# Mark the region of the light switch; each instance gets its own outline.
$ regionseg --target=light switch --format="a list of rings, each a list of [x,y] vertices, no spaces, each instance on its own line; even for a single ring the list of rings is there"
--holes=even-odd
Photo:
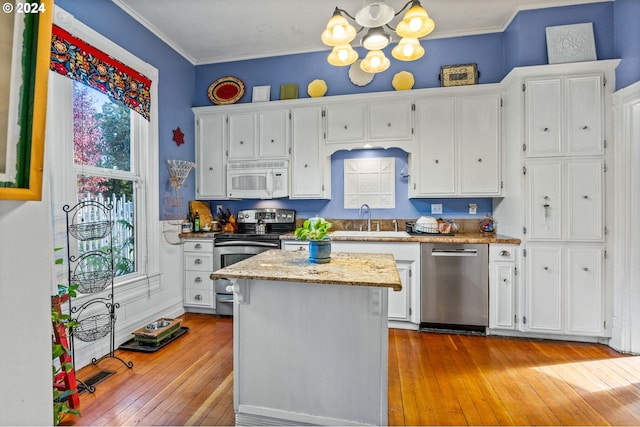
[[[469,204],[469,214],[474,215],[477,213],[477,204]]]
[[[431,204],[431,214],[442,214],[443,212],[442,204]]]

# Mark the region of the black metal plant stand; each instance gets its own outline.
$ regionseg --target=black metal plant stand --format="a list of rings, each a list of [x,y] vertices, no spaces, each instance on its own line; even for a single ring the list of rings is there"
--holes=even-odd
[[[91,359],[94,365],[106,358],[113,358],[118,360],[131,370],[133,362],[126,362],[115,354],[115,326],[116,318],[115,311],[120,305],[114,301],[114,275],[113,237],[112,204],[106,205],[89,199],[72,206],[66,205],[62,208],[66,212],[67,231],[68,285],[77,285],[77,292],[84,294],[95,294],[111,287],[108,296],[97,296],[78,305],[73,306],[73,298],[69,298],[69,311],[76,324],[69,330],[71,353],[75,367],[74,341],[92,342],[108,336],[110,340],[109,353],[99,358]],[[80,391],[86,390],[93,393],[96,387],[77,379]],[[80,249],[80,242],[84,242],[84,249]]]

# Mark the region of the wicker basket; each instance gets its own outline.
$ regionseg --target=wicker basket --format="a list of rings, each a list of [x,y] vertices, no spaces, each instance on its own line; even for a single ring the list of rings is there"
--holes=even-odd
[[[99,292],[105,289],[111,282],[113,276],[113,272],[109,270],[105,270],[99,271],[82,272],[74,274],[71,278],[71,282],[78,285],[78,291],[83,294],[89,294]]]
[[[79,240],[84,241],[102,239],[108,235],[113,225],[113,221],[95,221],[93,222],[86,222],[75,224],[71,224],[69,227],[69,231],[72,236]]]
[[[112,328],[112,322],[109,314],[98,314],[78,321],[78,325],[73,330],[73,336],[82,341],[87,342],[92,342],[104,337],[110,333]]]

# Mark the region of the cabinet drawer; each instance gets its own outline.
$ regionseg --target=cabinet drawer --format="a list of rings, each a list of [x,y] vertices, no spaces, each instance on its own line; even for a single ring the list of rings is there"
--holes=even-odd
[[[489,251],[490,261],[503,261],[512,262],[516,260],[517,246],[509,245],[489,245]]]
[[[190,270],[212,272],[213,270],[213,253],[184,253],[184,270]]]
[[[183,244],[183,252],[211,252],[212,254],[213,248],[213,240],[185,240]]]
[[[196,271],[185,271],[185,287],[193,289],[209,290],[213,290],[213,281],[209,277],[210,272]]]
[[[199,306],[204,307],[215,308],[214,294],[212,290],[203,290],[199,289],[185,288],[185,305],[194,306]]]

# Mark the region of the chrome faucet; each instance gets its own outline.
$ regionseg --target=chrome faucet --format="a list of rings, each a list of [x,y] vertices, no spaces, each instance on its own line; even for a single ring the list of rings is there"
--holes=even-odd
[[[368,204],[364,203],[359,209],[359,216],[362,216],[362,211],[364,207],[365,209],[366,207],[368,216],[367,219],[367,231],[370,232],[371,232],[371,210]]]

